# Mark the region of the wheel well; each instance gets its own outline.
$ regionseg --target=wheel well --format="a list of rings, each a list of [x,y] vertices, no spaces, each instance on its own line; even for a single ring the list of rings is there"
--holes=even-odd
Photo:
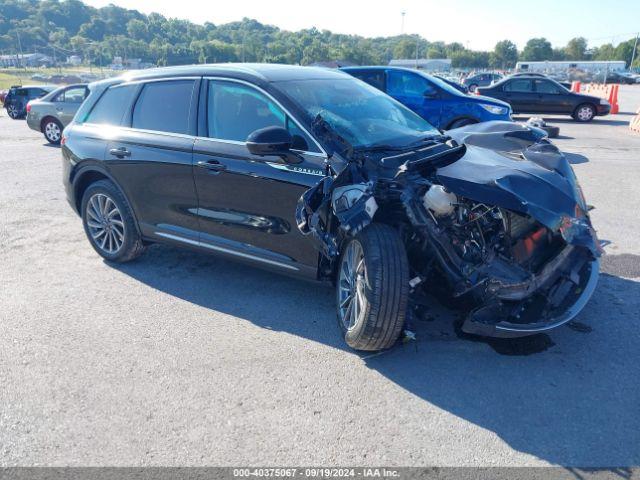
[[[45,116],[41,121],[40,126],[41,132],[44,132],[44,127],[46,122],[51,119],[59,122],[54,116],[48,115],[49,116]]]
[[[82,200],[84,193],[89,186],[97,181],[102,180],[110,180],[109,177],[102,173],[94,170],[83,173],[75,183],[74,188],[75,196],[75,202],[77,211],[80,212]]]
[[[471,125],[472,124],[479,123],[479,122],[480,121],[473,117],[469,116],[462,116],[464,117],[459,117],[454,119],[449,123],[445,129],[446,130],[447,130],[451,129],[453,125],[457,122],[461,120],[469,120]]]

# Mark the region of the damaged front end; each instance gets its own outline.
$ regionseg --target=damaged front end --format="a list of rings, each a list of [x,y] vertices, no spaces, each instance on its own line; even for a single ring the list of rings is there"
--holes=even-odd
[[[321,253],[320,274],[328,278],[332,277],[344,243],[374,221],[392,225],[400,234],[409,258],[413,302],[419,303],[434,281],[446,280],[448,294],[467,306],[468,313],[461,329],[467,333],[505,337],[522,336],[550,329],[569,321],[584,307],[596,287],[601,249],[588,215],[588,209],[574,174],[563,154],[536,129],[508,122],[488,122],[451,131],[451,136],[427,139],[418,147],[391,153],[373,149],[351,152],[342,170],[326,177],[300,199],[297,210],[298,227],[305,234],[310,235]]]

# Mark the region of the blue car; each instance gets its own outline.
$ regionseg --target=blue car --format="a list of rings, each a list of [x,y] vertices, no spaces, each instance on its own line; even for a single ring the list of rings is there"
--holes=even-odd
[[[497,120],[510,121],[512,110],[508,103],[487,97],[465,94],[447,83],[439,79],[416,70],[401,68],[380,66],[382,67],[344,67],[343,71],[383,91],[409,108],[440,130],[447,130],[485,121]]]

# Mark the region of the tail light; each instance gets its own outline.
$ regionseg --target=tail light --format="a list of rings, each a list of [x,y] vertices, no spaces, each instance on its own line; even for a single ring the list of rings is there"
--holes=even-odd
[[[26,112],[29,113],[31,109],[31,104],[29,103],[31,102],[27,103],[26,108]]]
[[[67,138],[65,134],[64,135],[64,131],[61,136],[60,145],[63,146],[66,144]]]

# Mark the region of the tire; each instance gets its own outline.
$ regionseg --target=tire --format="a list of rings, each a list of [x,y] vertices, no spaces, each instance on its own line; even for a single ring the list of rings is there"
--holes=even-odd
[[[42,131],[46,140],[50,143],[54,145],[59,145],[61,140],[63,128],[60,122],[53,118],[47,118],[43,123],[42,127]]]
[[[449,130],[473,124],[478,123],[476,120],[469,118],[462,118],[456,120],[450,124],[449,128],[446,129]]]
[[[6,107],[8,116],[12,119],[16,120],[20,118],[20,113],[16,105],[12,104],[11,104]]]
[[[356,350],[374,351],[392,347],[398,338],[404,325],[409,293],[409,267],[406,251],[397,231],[388,225],[373,223],[347,242],[339,261],[336,282],[337,316],[347,344]]]
[[[541,128],[547,132],[548,137],[551,138],[557,138],[559,134],[560,130],[559,127],[555,126],[546,126]]]
[[[130,261],[138,257],[144,252],[145,248],[130,207],[122,192],[109,180],[100,180],[90,185],[84,193],[81,205],[82,220],[85,232],[94,250],[106,260],[111,262],[122,263]]]
[[[590,104],[581,104],[576,108],[572,116],[576,121],[583,123],[590,122],[594,118],[596,114],[596,110],[594,106]]]

